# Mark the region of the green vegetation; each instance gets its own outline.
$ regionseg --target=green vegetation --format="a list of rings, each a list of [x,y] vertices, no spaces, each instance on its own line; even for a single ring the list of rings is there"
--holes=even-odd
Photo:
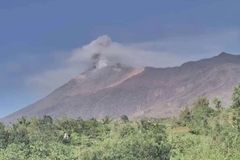
[[[35,119],[28,121],[23,118],[8,128],[1,124],[0,129],[1,136],[0,139],[0,160],[38,160],[42,159],[57,160],[103,160],[101,159],[110,160],[122,159],[125,160],[137,160],[142,159],[149,160],[153,160],[157,159],[162,160],[168,160],[170,157],[171,146],[168,142],[167,135],[165,132],[165,127],[160,124],[160,123],[152,121],[144,121],[132,122],[128,121],[125,115],[121,121],[112,121],[108,118],[98,121],[94,119],[88,120],[69,120],[69,119],[54,121],[48,116],[46,116],[42,119]]]
[[[6,126],[0,123],[0,160],[94,160],[240,160],[240,85],[234,89],[232,106],[225,109],[220,100],[215,98],[211,104],[207,98],[200,98],[190,108],[185,108],[177,119],[151,119],[130,121],[126,115],[122,116],[120,120],[113,120],[108,117],[101,120],[92,119],[88,120],[84,120],[80,119],[76,120],[71,119],[53,120],[50,116],[46,116],[41,119],[35,119],[29,120],[22,118],[12,125]]]

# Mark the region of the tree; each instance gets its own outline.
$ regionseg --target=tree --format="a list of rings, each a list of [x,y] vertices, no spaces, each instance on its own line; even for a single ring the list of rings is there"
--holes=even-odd
[[[218,111],[222,109],[222,102],[217,98],[216,98],[213,100],[214,108],[216,108]]]
[[[183,108],[185,109],[181,112],[179,117],[180,123],[181,124],[185,126],[190,123],[191,123],[192,117],[191,109],[190,111],[188,107],[185,107],[187,108]]]
[[[4,123],[3,125],[0,121],[0,149],[3,149],[7,147],[8,140],[6,139],[8,139],[7,135],[7,131],[5,129]]]
[[[52,124],[53,122],[53,120],[51,116],[45,115],[43,118],[42,122],[45,124]]]
[[[240,108],[240,83],[239,85],[235,87],[232,98],[233,102],[233,103],[232,107],[235,108]]]
[[[17,120],[19,121],[14,124],[13,125],[10,131],[9,137],[9,141],[16,144],[21,144],[28,145],[30,140],[29,141],[28,127],[30,124],[30,122],[23,117]]]
[[[232,106],[235,110],[233,117],[233,121],[234,125],[238,130],[239,132],[240,130],[240,84],[234,88],[234,90],[232,98],[233,102]]]
[[[122,115],[121,118],[121,120],[125,123],[129,121],[128,116],[126,115]]]
[[[207,98],[203,97],[201,98],[200,98],[193,104],[193,108],[191,110],[191,120],[189,124],[186,125],[191,128],[191,132],[197,134],[203,133],[207,133],[209,130],[209,128],[208,119],[214,116],[215,110],[210,107],[209,106],[209,100]]]
[[[102,121],[103,121],[104,124],[108,124],[112,121],[111,120],[109,116],[105,116]]]

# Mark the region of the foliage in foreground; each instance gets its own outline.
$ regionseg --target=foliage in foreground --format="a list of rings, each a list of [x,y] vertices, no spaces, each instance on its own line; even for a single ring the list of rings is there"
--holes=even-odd
[[[192,109],[186,108],[182,113],[177,121],[173,122],[169,133],[170,144],[172,145],[172,151],[171,159],[174,160],[239,160],[240,158],[240,102],[240,85],[235,88],[233,95],[233,102],[231,107],[227,109],[223,107],[220,100],[215,99],[211,106],[209,100],[205,98],[201,98],[194,104]]]
[[[36,119],[29,121],[23,118],[8,128],[1,124],[0,133],[1,133],[0,142],[0,160],[34,160],[47,159],[52,160],[56,159],[63,160],[96,160],[100,159],[113,160],[121,159],[132,160],[137,160],[142,159],[149,160],[153,160],[157,159],[162,160],[166,160],[170,158],[170,152],[171,146],[167,141],[167,137],[164,126],[157,122],[151,121],[128,122],[124,121],[111,121],[107,118],[101,121],[98,121],[94,119],[84,121],[82,120],[61,120],[54,122],[50,117],[46,116],[42,119]]]
[[[185,108],[178,119],[152,120],[129,121],[126,116],[122,116],[122,120],[114,121],[107,117],[102,120],[97,120],[93,119],[89,120],[79,120],[66,119],[53,121],[52,117],[46,116],[41,119],[37,119],[27,120],[23,118],[10,126],[6,126],[0,123],[0,160],[100,160],[193,160],[240,160],[240,154],[240,85],[234,90],[233,97],[233,103],[230,108],[224,109],[220,100],[216,99],[211,104],[207,98],[201,98],[191,106],[191,109]]]

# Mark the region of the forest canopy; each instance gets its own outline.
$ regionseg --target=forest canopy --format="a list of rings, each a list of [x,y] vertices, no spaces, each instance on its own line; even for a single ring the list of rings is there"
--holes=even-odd
[[[10,125],[0,124],[0,160],[40,160],[44,159],[49,160],[171,160],[221,160],[225,159],[232,160],[238,160],[240,156],[240,85],[234,88],[232,106],[223,106],[220,99],[215,99],[211,102],[205,97],[201,97],[191,106],[184,108],[179,117],[166,119],[152,119],[130,120],[125,114],[118,120],[107,117],[101,120],[91,119],[87,120],[79,119],[54,119],[49,116],[45,116],[39,119],[35,118],[30,120],[23,117],[16,122]]]

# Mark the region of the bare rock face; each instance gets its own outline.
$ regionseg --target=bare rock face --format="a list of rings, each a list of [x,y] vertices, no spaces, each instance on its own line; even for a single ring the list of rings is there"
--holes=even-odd
[[[190,104],[199,97],[205,96],[211,99],[218,98],[222,99],[225,105],[230,105],[233,88],[240,82],[240,56],[221,53],[220,55],[212,58],[193,62],[188,62],[179,67],[165,68],[154,68],[150,67],[140,68],[135,68],[123,66],[119,64],[111,65],[101,65],[101,67],[96,67],[83,73],[56,90],[46,97],[35,103],[13,114],[6,117],[3,121],[13,121],[22,116],[31,117],[35,116],[40,117],[45,115],[49,115],[55,117],[60,117],[64,116],[74,118],[102,118],[106,116],[114,117],[118,117],[122,115],[126,115],[132,118],[145,117],[165,117],[176,116],[182,108]],[[101,55],[95,55],[94,59],[99,59]]]

